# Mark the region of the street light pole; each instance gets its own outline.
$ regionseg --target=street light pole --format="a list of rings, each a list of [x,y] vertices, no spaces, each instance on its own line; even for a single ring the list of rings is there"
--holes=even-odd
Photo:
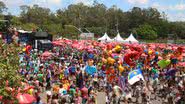
[[[72,25],[65,25],[63,26],[73,27],[79,31],[79,32],[83,33],[81,30],[81,28],[77,28],[76,26]]]

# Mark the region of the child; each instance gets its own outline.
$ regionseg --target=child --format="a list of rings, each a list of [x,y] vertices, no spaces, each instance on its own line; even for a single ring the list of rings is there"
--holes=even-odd
[[[75,99],[75,104],[82,104],[82,98],[80,97],[80,93],[76,93],[75,96],[76,96]]]

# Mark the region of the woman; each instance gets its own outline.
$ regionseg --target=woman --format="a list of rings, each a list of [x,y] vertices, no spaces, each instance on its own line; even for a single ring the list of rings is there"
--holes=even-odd
[[[93,89],[90,91],[88,104],[96,104],[96,98],[95,97],[97,96],[94,90]]]

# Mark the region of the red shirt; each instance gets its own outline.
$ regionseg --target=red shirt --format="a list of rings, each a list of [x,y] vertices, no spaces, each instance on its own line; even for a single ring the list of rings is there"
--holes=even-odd
[[[84,98],[88,98],[88,89],[85,87],[84,86],[81,90],[82,96]]]

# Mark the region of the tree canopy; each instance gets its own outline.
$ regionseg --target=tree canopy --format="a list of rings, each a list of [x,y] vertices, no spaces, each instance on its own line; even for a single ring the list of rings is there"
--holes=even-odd
[[[31,6],[25,5],[20,6],[21,11],[19,16],[13,16],[12,20],[13,26],[20,27],[27,30],[31,30],[39,27],[55,35],[58,34],[62,34],[63,36],[67,34],[74,35],[79,35],[80,32],[73,27],[73,29],[69,29],[68,25],[72,25],[83,29],[85,28],[96,34],[99,38],[105,31],[111,36],[115,36],[117,33],[117,28],[123,37],[128,36],[124,34],[129,34],[134,31],[136,33],[139,31],[138,35],[144,35],[146,31],[140,31],[138,29],[142,29],[142,27],[147,27],[148,33],[151,28],[150,34],[146,37],[150,37],[150,35],[155,34],[154,38],[147,38],[148,39],[155,39],[156,37],[161,38],[167,38],[169,34],[173,34],[180,38],[185,38],[185,32],[182,30],[185,30],[185,22],[172,22],[168,21],[165,12],[160,12],[155,8],[150,8],[152,7],[146,8],[134,7],[128,11],[121,10],[117,6],[113,5],[113,6],[109,8],[102,4],[94,1],[94,4],[90,6],[85,5],[82,3],[69,5],[67,8],[62,8],[52,12],[49,8],[40,7],[39,5],[35,5]],[[0,6],[0,14],[2,9],[7,7],[6,6]],[[137,36],[140,38],[146,39],[145,37]]]

